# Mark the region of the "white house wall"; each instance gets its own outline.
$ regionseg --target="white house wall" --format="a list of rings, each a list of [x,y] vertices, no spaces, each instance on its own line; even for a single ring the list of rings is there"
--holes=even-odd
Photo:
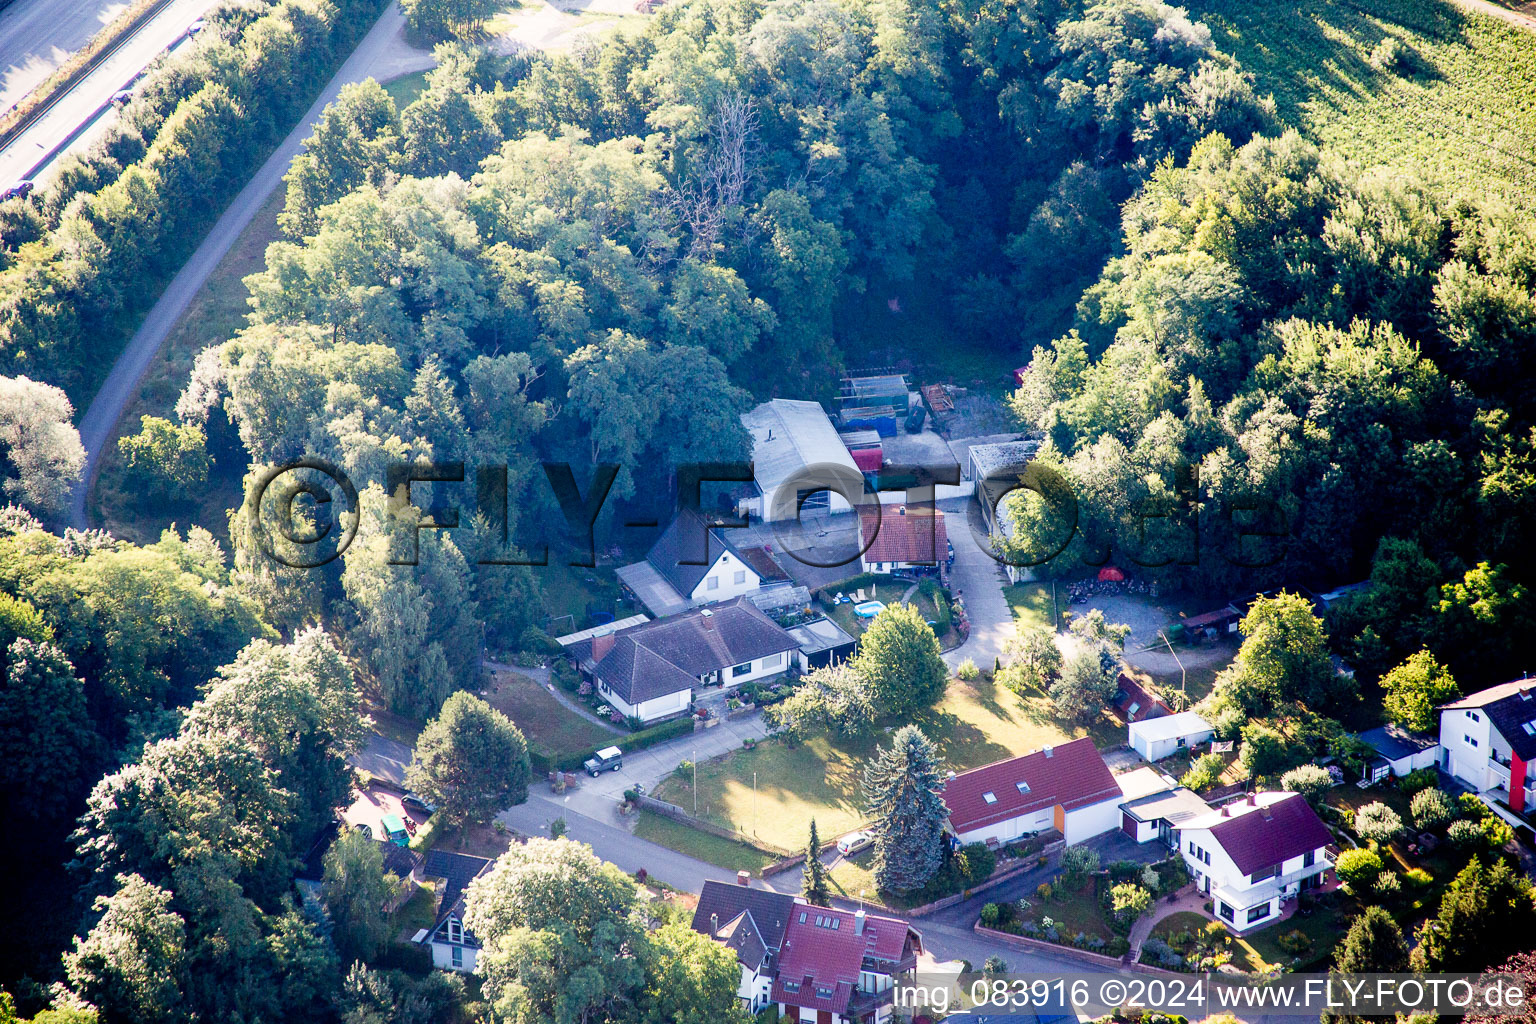
[[[1475,709],[1453,709],[1441,712],[1440,746],[1444,752],[1443,766],[1447,772],[1479,792],[1497,786],[1500,781],[1489,771],[1489,755],[1495,748],[1490,739],[1491,726],[1485,712]]]
[[[478,950],[472,947],[460,947],[462,951],[461,965],[454,965],[452,957],[454,946],[448,943],[434,941],[430,944],[432,953],[434,967],[438,969],[468,973],[473,972],[475,966]]]
[[[1066,812],[1063,833],[1066,844],[1070,846],[1120,827],[1123,796],[1108,800],[1075,810]]]
[[[718,603],[758,591],[761,587],[761,577],[753,570],[727,551],[720,555],[689,596],[695,605]],[[740,583],[735,582],[738,573],[744,578]],[[715,581],[715,587],[711,590],[710,581]]]
[[[1047,807],[1040,810],[981,827],[962,833],[957,833],[957,838],[962,845],[993,840],[1005,845],[1028,833],[1043,831],[1054,827],[1054,808]]]
[[[600,683],[599,694],[626,717],[635,717],[647,722],[686,711],[691,698],[691,690],[683,690],[649,699],[632,705]]]

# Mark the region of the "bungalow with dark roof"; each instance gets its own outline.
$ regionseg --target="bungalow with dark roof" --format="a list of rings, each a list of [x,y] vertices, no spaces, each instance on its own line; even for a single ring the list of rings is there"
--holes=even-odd
[[[625,716],[650,722],[686,713],[696,687],[708,685],[736,686],[742,683],[778,676],[789,669],[800,643],[743,596],[729,602],[651,621],[568,645],[564,650],[595,685],[600,696]]]
[[[1261,792],[1182,823],[1178,829],[1179,847],[1199,891],[1211,897],[1216,916],[1236,932],[1248,931],[1279,920],[1282,905],[1302,891],[1322,887],[1333,864],[1328,852],[1333,836],[1306,800],[1297,793]]]
[[[894,1005],[894,987],[899,977],[916,969],[916,957],[923,951],[921,935],[902,920],[857,911],[853,912],[810,905],[800,897],[711,881],[704,884],[692,922],[692,928],[734,950],[743,974],[738,993],[748,1011],[755,1014],[772,1003],[777,1004],[780,1019],[825,1024],[883,1024],[890,1019]]]
[[[1070,846],[1113,829],[1120,825],[1119,807],[1125,796],[1090,738],[1086,737],[954,775],[947,780],[941,795],[948,811],[947,830],[960,845],[976,842],[997,846],[1055,827]]]

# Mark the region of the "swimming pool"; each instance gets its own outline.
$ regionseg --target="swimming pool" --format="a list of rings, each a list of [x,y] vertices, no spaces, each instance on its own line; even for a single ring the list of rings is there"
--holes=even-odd
[[[855,605],[854,610],[858,616],[866,618],[872,618],[878,615],[886,606],[883,602],[876,600],[871,600]]]

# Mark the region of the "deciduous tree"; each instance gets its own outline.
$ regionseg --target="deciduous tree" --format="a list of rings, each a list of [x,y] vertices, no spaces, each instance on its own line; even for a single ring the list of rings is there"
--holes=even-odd
[[[438,716],[429,723],[418,738],[415,757],[407,772],[407,784],[416,792],[439,805],[441,813],[458,825],[489,821],[497,812],[525,800],[531,772],[526,741],[521,731],[507,717],[473,695],[461,691],[448,698]]]

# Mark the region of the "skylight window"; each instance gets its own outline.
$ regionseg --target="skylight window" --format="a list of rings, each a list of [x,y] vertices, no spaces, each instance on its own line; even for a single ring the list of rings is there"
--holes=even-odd
[[[1016,783],[1016,787],[1021,794],[1026,794],[1030,792],[1030,787],[1028,783],[1021,780]]]
[[[989,791],[983,794],[983,801],[988,804],[993,804],[997,802],[997,798],[993,792]]]

